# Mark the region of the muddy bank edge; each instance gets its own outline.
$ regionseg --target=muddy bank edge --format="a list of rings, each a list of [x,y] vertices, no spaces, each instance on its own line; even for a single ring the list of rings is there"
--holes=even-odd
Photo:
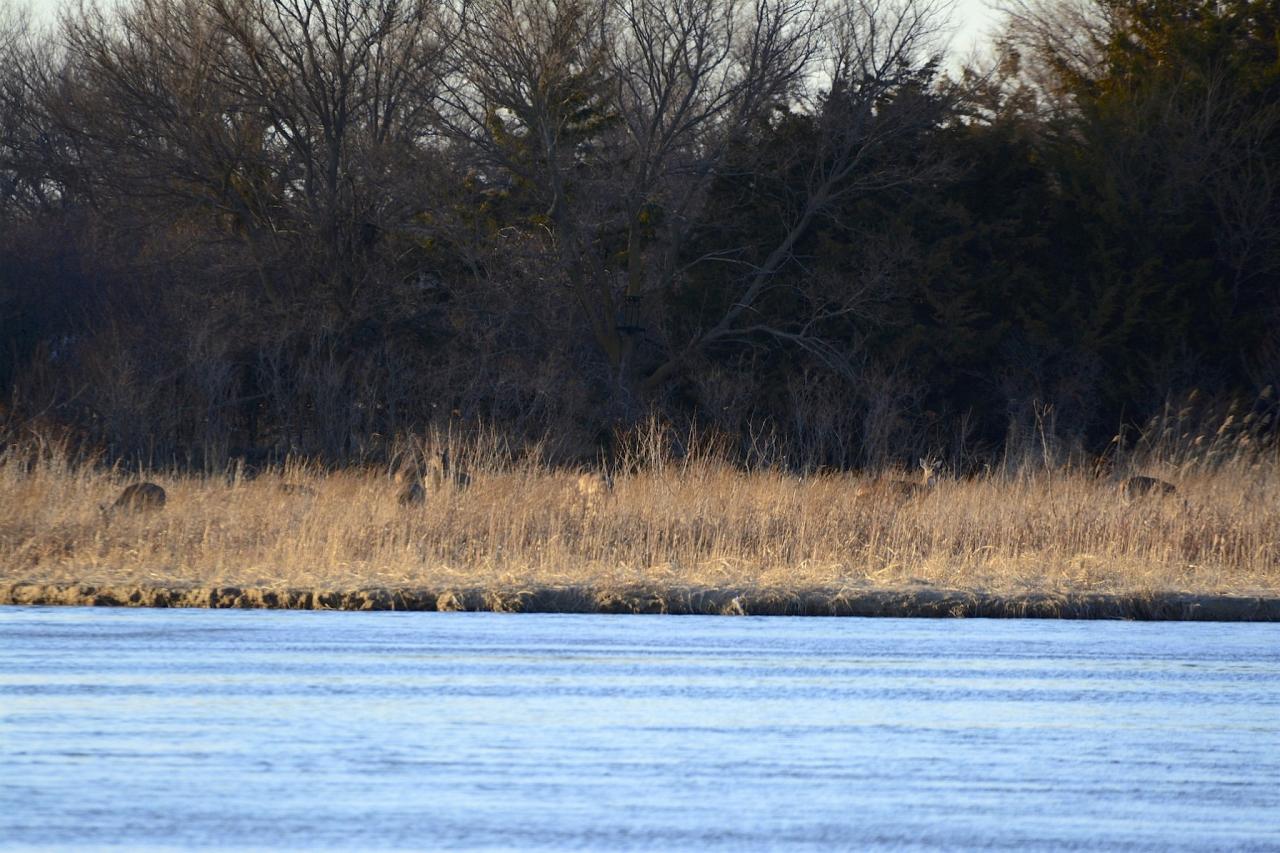
[[[511,590],[475,589],[362,589],[346,591],[228,587],[128,586],[22,583],[0,583],[0,605],[101,606],[332,610],[465,611],[548,613],[694,614],[717,615],[1021,618],[1105,619],[1209,621],[1280,621],[1280,597],[1260,597],[1161,593],[1121,595],[1088,593],[1000,595],[972,591],[925,588],[886,590],[810,590],[802,591],[640,587],[613,589],[574,586]]]

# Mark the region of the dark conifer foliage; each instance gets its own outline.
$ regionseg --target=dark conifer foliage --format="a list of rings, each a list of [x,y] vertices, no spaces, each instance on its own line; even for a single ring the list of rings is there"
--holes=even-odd
[[[297,452],[338,462],[379,458],[397,434],[486,425],[518,438],[546,438],[561,458],[593,458],[606,437],[651,415],[716,432],[747,455],[767,443],[794,465],[865,466],[936,452],[973,458],[999,452],[1035,424],[1086,450],[1195,389],[1207,400],[1256,395],[1280,376],[1280,12],[1264,0],[1012,0],[991,67],[956,70],[944,54],[939,0],[129,0],[119,5],[78,5],[44,28],[7,6],[0,15],[0,368],[8,431],[58,422],[110,456],[209,467]]]

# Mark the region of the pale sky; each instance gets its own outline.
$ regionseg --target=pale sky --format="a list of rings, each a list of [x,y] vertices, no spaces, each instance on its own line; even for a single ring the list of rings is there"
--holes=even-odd
[[[957,33],[951,49],[952,59],[965,56],[975,44],[985,43],[1000,16],[991,8],[996,4],[996,0],[956,0],[953,22],[956,26]]]
[[[953,62],[966,56],[974,45],[981,42],[989,33],[997,17],[990,7],[998,0],[955,0],[955,9],[953,15],[953,23],[956,27],[956,34],[951,47],[951,58]],[[41,16],[50,15],[68,0],[0,0],[0,5],[29,5]]]
[[[961,39],[970,40],[982,34],[989,26],[995,17],[988,8],[995,0],[956,0],[955,22],[958,26]],[[25,0],[0,0],[1,4],[29,5],[39,12],[47,14],[64,4],[66,0]]]

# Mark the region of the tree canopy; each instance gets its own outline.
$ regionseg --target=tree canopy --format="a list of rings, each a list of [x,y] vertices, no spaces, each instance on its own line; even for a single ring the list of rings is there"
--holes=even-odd
[[[771,435],[789,464],[860,467],[940,449],[972,460],[998,453],[1047,417],[1063,443],[1092,449],[1194,390],[1211,400],[1256,395],[1280,375],[1280,11],[1261,0],[1013,0],[989,65],[947,72],[943,0],[128,0],[115,6],[74,6],[44,30],[9,6],[0,17],[0,373],[13,424],[44,418],[68,424],[112,455],[215,466],[234,456],[303,453],[339,460],[377,456],[393,435],[462,422],[552,442],[565,459],[593,455],[604,435],[652,416],[713,429],[744,449]]]

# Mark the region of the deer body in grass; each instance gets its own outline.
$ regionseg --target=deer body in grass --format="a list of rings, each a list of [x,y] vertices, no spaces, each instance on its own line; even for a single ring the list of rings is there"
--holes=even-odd
[[[397,481],[402,484],[397,500],[402,506],[423,504],[429,492],[438,493],[449,487],[464,489],[471,485],[471,475],[464,469],[455,465],[452,461],[448,450],[444,449],[431,455],[422,466],[415,465],[401,471],[397,476]]]
[[[105,506],[99,507],[105,516],[118,511],[138,512],[153,509],[159,509],[165,506],[167,498],[165,490],[159,485],[149,482],[142,482],[127,486],[109,507]]]
[[[1173,484],[1155,477],[1143,476],[1135,476],[1125,479],[1122,483],[1122,489],[1126,497],[1130,499],[1147,496],[1164,496],[1176,493],[1177,489]]]
[[[1142,475],[1122,477],[1116,469],[1115,459],[1104,455],[1097,460],[1093,467],[1093,476],[1101,480],[1109,480],[1128,500],[1150,496],[1160,497],[1174,494],[1178,491],[1175,485],[1160,478]]]
[[[607,473],[585,472],[578,476],[575,482],[576,493],[584,509],[595,507],[611,493],[614,485],[612,476]]]
[[[940,463],[932,458],[923,458],[919,460],[922,475],[917,479],[910,479],[881,477],[859,487],[856,492],[856,497],[863,499],[884,498],[888,497],[907,500],[925,495],[934,489],[938,481],[937,470]]]

